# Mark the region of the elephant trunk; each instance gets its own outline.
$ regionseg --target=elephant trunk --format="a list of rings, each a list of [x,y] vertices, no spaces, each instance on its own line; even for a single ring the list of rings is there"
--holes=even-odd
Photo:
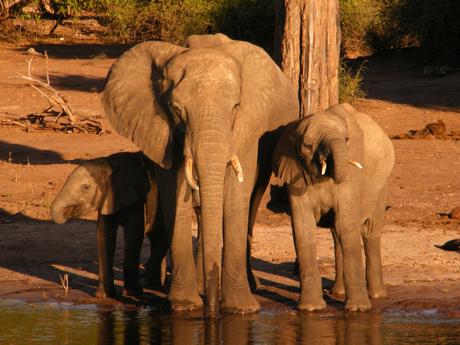
[[[219,110],[209,106],[201,115],[201,119],[191,127],[191,138],[190,142],[197,172],[200,196],[203,242],[203,246],[205,294],[205,307],[207,316],[216,316],[219,312],[222,257],[223,232],[223,198],[225,171],[229,157],[229,142],[230,129],[222,125],[222,115],[216,114]]]
[[[347,177],[347,173],[349,165],[348,164],[349,159],[348,158],[348,152],[345,141],[340,138],[329,140],[329,144],[333,158],[334,166],[334,179],[337,184],[342,183]]]
[[[52,220],[56,223],[59,224],[64,224],[68,219],[67,208],[65,202],[64,202],[60,199],[59,198],[59,194],[58,196],[53,202],[51,206],[51,210],[50,211]]]

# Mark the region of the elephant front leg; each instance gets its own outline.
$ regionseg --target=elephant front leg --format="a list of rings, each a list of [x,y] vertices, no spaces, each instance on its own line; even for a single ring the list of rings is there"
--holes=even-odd
[[[117,296],[113,280],[113,266],[116,243],[116,233],[118,225],[117,215],[103,215],[99,214],[97,222],[97,237],[98,259],[98,286],[96,294],[96,297],[101,298],[109,298]]]
[[[197,273],[193,253],[191,227],[192,229],[192,201],[191,192],[185,181],[184,171],[182,167],[178,172],[173,170],[168,171],[160,169],[157,174],[159,183],[160,199],[164,218],[164,222],[166,229],[173,229],[171,240],[171,246],[172,280],[168,297],[173,311],[197,310],[203,307],[203,302],[198,292]]]
[[[341,246],[343,258],[343,275],[345,288],[346,300],[345,309],[349,311],[366,311],[372,308],[369,300],[365,283],[364,274],[362,263],[361,238],[358,223],[358,217],[355,203],[351,202],[352,198],[349,199],[341,200],[337,203],[336,214],[336,222],[335,227],[338,234]],[[345,190],[341,195],[347,194]]]
[[[140,283],[139,267],[140,255],[144,234],[144,206],[142,202],[137,204],[133,205],[124,211],[124,220],[122,224],[124,232],[124,263],[123,267],[124,283],[123,295],[138,297],[142,296],[143,290]]]
[[[295,247],[299,265],[299,271],[301,292],[298,306],[299,310],[312,311],[321,310],[325,308],[326,304],[323,298],[322,289],[321,278],[318,265],[316,258],[316,222],[308,200],[307,194],[297,196],[293,193],[289,193],[290,197],[292,226],[293,228]]]
[[[260,310],[260,305],[251,292],[248,280],[246,265],[247,234],[248,224],[250,193],[252,189],[249,182],[254,180],[249,171],[245,173],[245,181],[242,183],[237,182],[233,171],[227,170],[224,209],[224,255],[222,275],[222,300],[221,307],[223,311],[234,313],[252,313]]]

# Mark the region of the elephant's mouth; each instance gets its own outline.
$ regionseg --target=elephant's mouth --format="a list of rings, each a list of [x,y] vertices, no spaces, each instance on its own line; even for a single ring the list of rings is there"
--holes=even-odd
[[[63,212],[63,216],[67,222],[70,219],[75,218],[81,215],[81,207],[79,206],[73,206],[68,208]]]
[[[193,171],[193,167],[194,163],[192,158],[186,155],[185,158],[185,177],[187,182],[191,189],[195,191],[199,191],[199,185],[197,180],[194,175]],[[240,183],[244,181],[244,176],[240,161],[239,162],[238,156],[235,154],[230,157],[229,162],[234,170],[237,179]]]

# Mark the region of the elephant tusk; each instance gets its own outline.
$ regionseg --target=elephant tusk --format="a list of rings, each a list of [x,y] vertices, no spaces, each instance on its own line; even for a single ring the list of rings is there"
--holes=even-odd
[[[364,169],[363,168],[362,164],[358,162],[353,160],[349,160],[348,162],[353,165],[360,169]]]
[[[192,190],[198,191],[199,189],[198,183],[197,182],[193,176],[193,161],[190,157],[186,156],[185,159],[185,177],[188,184]]]
[[[325,175],[327,167],[327,164],[325,160],[323,159],[320,160],[321,168],[321,175]]]
[[[240,183],[243,182],[244,178],[243,171],[237,155],[233,155],[230,159],[231,164],[235,172],[237,179]]]

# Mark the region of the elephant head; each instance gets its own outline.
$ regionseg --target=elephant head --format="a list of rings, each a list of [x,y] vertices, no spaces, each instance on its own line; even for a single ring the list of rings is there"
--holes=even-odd
[[[140,155],[136,153],[119,153],[106,158],[100,158],[84,162],[71,173],[51,205],[51,217],[57,224],[63,224],[71,218],[75,218],[97,210],[104,215],[114,214],[135,203],[144,201],[150,188],[149,182],[146,170],[140,160]]]
[[[221,266],[224,185],[227,167],[233,167],[238,181],[243,181],[243,169],[237,155],[236,143],[257,143],[258,139],[264,132],[275,129],[270,121],[271,114],[286,112],[286,105],[291,94],[295,96],[291,89],[287,89],[288,81],[276,65],[262,49],[246,42],[234,41],[223,35],[193,36],[186,41],[186,46],[182,47],[162,42],[146,42],[135,46],[121,56],[111,69],[107,78],[102,100],[108,120],[117,132],[133,141],[147,156],[163,168],[169,168],[173,165],[178,166],[184,158],[186,180],[192,189],[199,190],[202,216],[206,305],[209,310],[217,307],[220,294],[219,290]],[[242,136],[236,128],[246,128]]]
[[[336,185],[348,179],[349,169],[349,163],[361,168],[361,164],[349,159],[349,132],[347,123],[345,119],[331,111],[315,114],[294,122],[287,126],[277,145],[273,159],[273,163],[275,175],[285,182],[291,184],[296,182],[303,177],[308,186],[328,176],[333,178]]]

